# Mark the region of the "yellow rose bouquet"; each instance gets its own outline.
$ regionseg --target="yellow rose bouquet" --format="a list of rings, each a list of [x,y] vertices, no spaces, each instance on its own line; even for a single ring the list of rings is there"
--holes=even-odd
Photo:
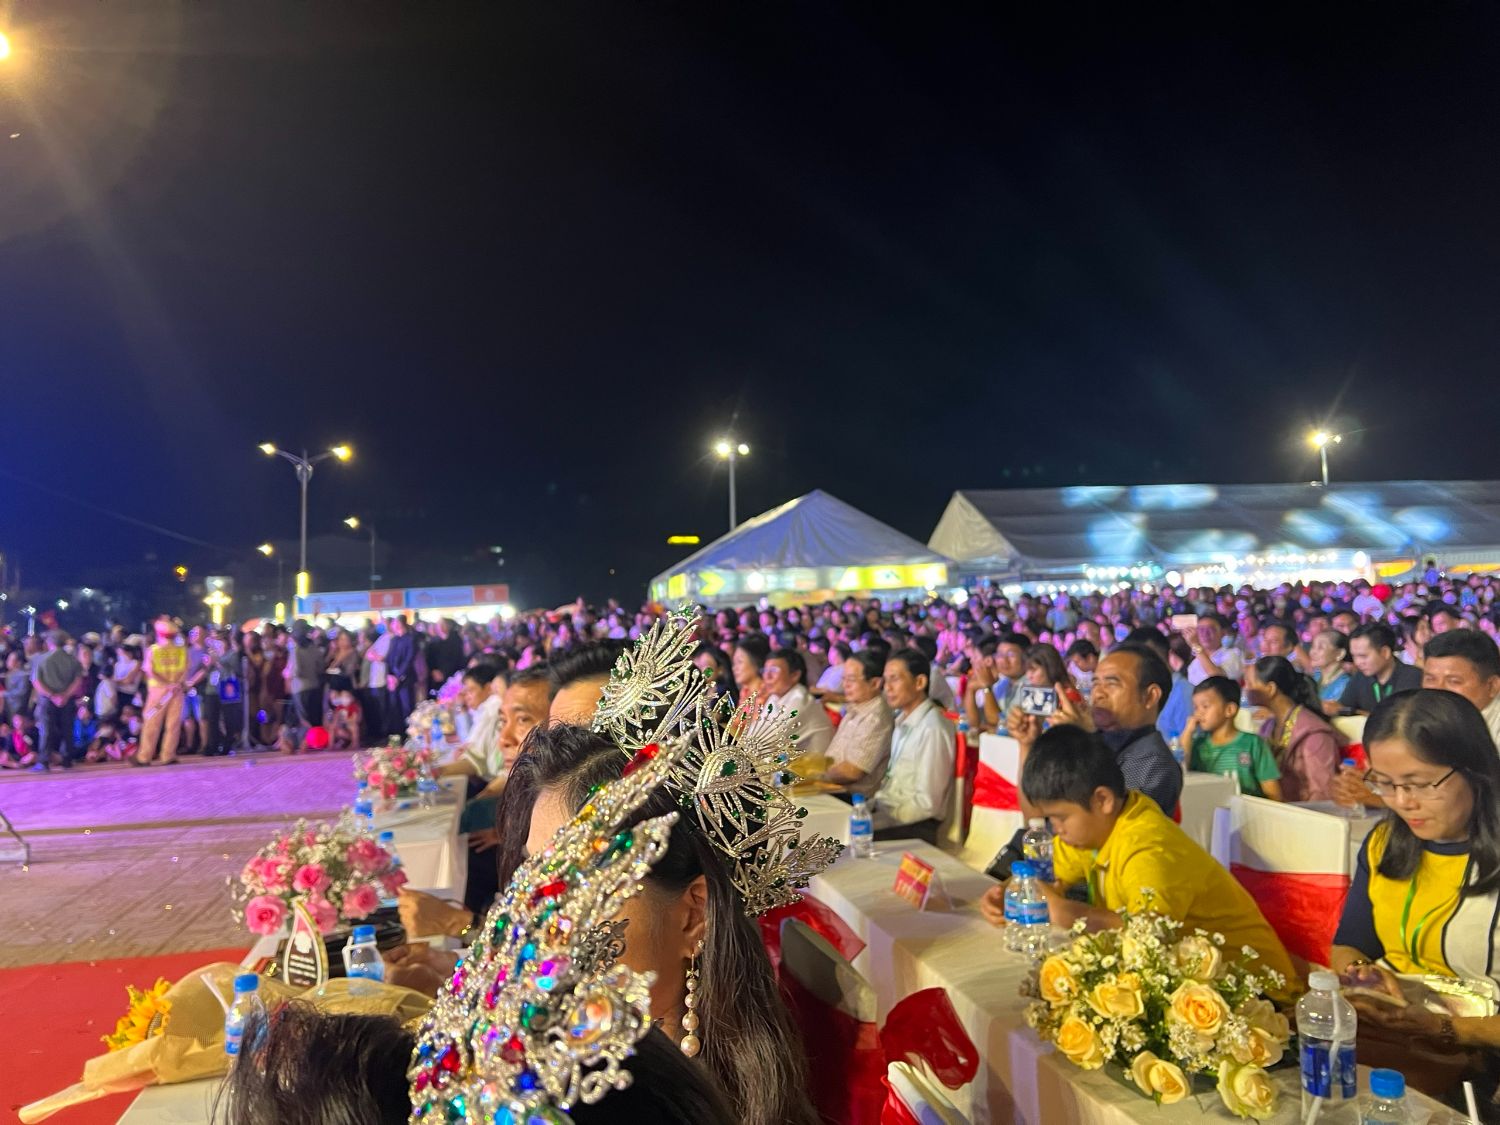
[[[1028,1024],[1070,1062],[1086,1070],[1117,1065],[1126,1081],[1161,1105],[1181,1101],[1191,1093],[1195,1074],[1214,1079],[1225,1106],[1238,1117],[1264,1120],[1276,1110],[1276,1088],[1266,1071],[1280,1061],[1291,1037],[1289,1022],[1264,995],[1267,989],[1284,985],[1278,974],[1257,969],[1256,951],[1246,946],[1234,959],[1226,955],[1223,936],[1197,930],[1185,934],[1181,923],[1150,911],[1125,916],[1123,928],[1089,934],[1080,923],[1068,945],[1039,962],[1022,993],[1032,999],[1026,1014]]]

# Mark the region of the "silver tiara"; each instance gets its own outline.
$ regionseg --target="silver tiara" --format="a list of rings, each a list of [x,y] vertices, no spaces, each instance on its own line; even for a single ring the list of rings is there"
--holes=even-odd
[[[706,837],[730,859],[730,875],[751,916],[797,901],[798,890],[837,859],[844,845],[830,837],[802,838],[802,821],[808,810],[792,801],[783,786],[794,779],[788,768],[798,754],[796,711],[767,715],[752,700],[737,711],[727,698],[714,698],[714,684],[693,662],[698,613],[686,606],[657,621],[615,664],[594,719],[593,729],[611,739],[626,753],[684,736],[689,744],[668,768],[667,783],[695,815]]]
[[[523,862],[488,915],[475,941],[422,1024],[408,1073],[413,1125],[523,1125],[566,1122],[569,1106],[594,1103],[632,1080],[623,1063],[651,1027],[650,990],[654,977],[616,963],[623,946],[617,914],[667,847],[676,812],[621,828],[664,780],[687,740],[640,748],[622,778],[599,788],[545,850]]]

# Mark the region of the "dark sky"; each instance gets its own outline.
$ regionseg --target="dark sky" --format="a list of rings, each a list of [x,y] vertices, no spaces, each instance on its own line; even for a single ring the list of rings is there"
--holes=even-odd
[[[313,567],[322,587],[360,585],[364,545],[337,522],[352,511],[374,520],[394,552],[381,568],[397,583],[508,579],[526,604],[614,592],[631,599],[674,556],[666,535],[724,531],[726,483],[707,446],[730,423],[755,450],[739,472],[742,516],[819,486],[924,540],[956,487],[1309,479],[1316,463],[1299,439],[1325,415],[1361,432],[1334,460],[1341,477],[1490,477],[1500,316],[1500,27],[1491,4],[1003,5],[985,21],[932,5],[364,2],[14,0],[7,21],[16,52],[0,69],[0,538],[33,582],[98,582],[144,563],[254,573],[253,543],[295,539],[297,490],[290,466],[261,459],[256,442],[357,446],[356,462],[320,469],[312,488]],[[115,520],[86,503],[204,541],[197,547]]]

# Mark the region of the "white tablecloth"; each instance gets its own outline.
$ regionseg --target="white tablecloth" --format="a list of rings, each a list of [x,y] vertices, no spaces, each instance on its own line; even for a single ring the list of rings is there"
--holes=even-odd
[[[1027,973],[1026,960],[1003,949],[998,932],[977,913],[977,901],[994,882],[920,840],[879,843],[875,860],[859,860],[847,855],[811,884],[810,891],[833,909],[868,944],[854,963],[874,987],[881,1019],[903,997],[922,988],[943,987],[981,1055],[982,1065],[974,1083],[954,1096],[955,1104],[975,1123],[1033,1125],[1155,1123],[1195,1120],[1233,1121],[1214,1093],[1162,1109],[1103,1072],[1083,1072],[1052,1054],[1025,1025],[1019,988]],[[904,851],[910,851],[934,866],[952,905],[919,912],[890,890]],[[1297,1120],[1298,1072],[1294,1067],[1275,1072],[1283,1091],[1282,1110],[1273,1120],[1288,1123]]]
[[[466,839],[457,834],[463,803],[463,778],[444,779],[445,795],[434,808],[426,811],[415,805],[376,814],[375,831],[392,830],[396,848],[412,888],[446,898],[462,898],[467,874],[468,852]],[[213,1099],[221,1083],[213,1079],[144,1088],[119,1120],[121,1125],[205,1125],[210,1119]],[[242,963],[251,966],[261,958],[274,955],[280,938],[273,936],[260,938]]]

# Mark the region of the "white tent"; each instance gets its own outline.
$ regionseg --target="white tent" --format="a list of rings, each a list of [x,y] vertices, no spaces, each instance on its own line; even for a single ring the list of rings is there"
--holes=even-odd
[[[733,531],[701,549],[651,581],[651,598],[665,604],[689,600],[710,606],[744,604],[766,598],[777,605],[876,593],[897,596],[945,586],[950,559],[819,489],[744,522]]]

